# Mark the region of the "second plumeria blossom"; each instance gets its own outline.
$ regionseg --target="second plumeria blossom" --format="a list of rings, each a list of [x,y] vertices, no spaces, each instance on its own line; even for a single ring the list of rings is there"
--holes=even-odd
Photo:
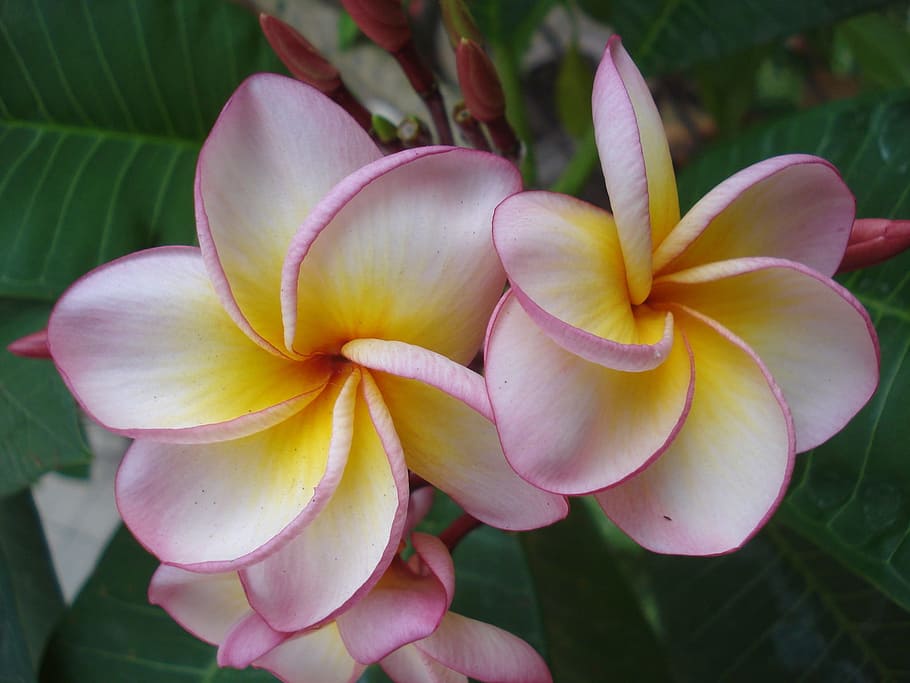
[[[67,384],[87,412],[109,429],[137,439],[126,455],[116,481],[118,507],[135,537],[165,563],[199,572],[238,571],[251,604],[276,630],[293,631],[326,621],[375,583],[394,557],[401,536],[409,497],[409,470],[442,489],[479,520],[501,528],[522,529],[545,525],[567,514],[564,498],[534,489],[511,471],[498,443],[482,378],[464,366],[474,358],[505,278],[492,245],[490,222],[495,205],[521,187],[514,168],[491,154],[433,146],[384,158],[371,139],[342,109],[312,88],[280,76],[261,74],[246,80],[226,105],[200,154],[195,187],[199,248],[166,247],[133,254],[91,272],[65,293],[50,317],[49,349]]]
[[[523,477],[544,489],[567,494],[594,493],[606,514],[639,543],[658,552],[713,555],[739,547],[762,525],[782,498],[797,453],[816,447],[842,428],[869,399],[878,382],[878,346],[871,320],[855,298],[831,279],[843,256],[854,218],[855,200],[835,169],[821,158],[803,155],[780,156],[752,165],[718,185],[681,218],[674,174],[658,111],[643,79],[616,36],[608,44],[593,87],[594,129],[613,214],[570,197],[546,192],[526,192],[507,199],[494,215],[494,241],[512,285],[489,328],[486,352],[487,382],[506,457]]]

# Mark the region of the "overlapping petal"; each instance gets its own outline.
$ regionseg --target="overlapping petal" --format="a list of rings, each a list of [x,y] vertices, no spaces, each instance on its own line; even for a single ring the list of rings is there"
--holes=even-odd
[[[717,186],[692,207],[654,253],[654,272],[669,273],[713,262],[744,257],[778,257],[800,262],[828,276],[833,275],[841,261],[853,223],[855,200],[835,168],[825,160],[809,155],[785,155],[759,162],[735,174]]]
[[[630,298],[635,305],[644,301],[650,288],[652,268],[651,261],[652,250],[658,246],[679,220],[679,209],[675,178],[668,146],[659,113],[646,84],[617,36],[612,36],[608,43],[596,74],[592,97],[595,137],[626,268]]]
[[[392,653],[383,660],[381,664],[384,671],[394,680],[403,683],[469,683],[466,676],[443,665],[424,653],[413,645],[408,645]]]
[[[544,489],[567,494],[585,494],[613,485],[646,466],[669,445],[686,417],[694,387],[692,363],[683,338],[677,336],[665,363],[652,371],[637,373],[615,371],[589,362],[562,349],[541,332],[511,294],[506,296],[491,325],[487,342],[485,375],[505,455],[514,469],[527,480]]]
[[[790,476],[796,446],[791,416],[781,392],[760,360],[742,341],[695,314],[679,308],[675,316],[692,350],[695,366],[695,394],[684,425],[666,451],[646,469],[621,484],[595,495],[607,515],[639,544],[657,552],[691,555],[715,555],[738,548],[755,533],[779,503]]]
[[[298,683],[353,683],[358,680],[365,667],[354,660],[348,652],[341,637],[336,623],[330,623],[321,628],[297,634],[255,662],[255,666],[266,669],[276,675],[283,681]]]
[[[354,410],[353,438],[344,474],[326,506],[294,539],[259,563],[242,570],[241,577],[251,605],[275,629],[285,631],[301,630],[331,619],[354,600],[370,590],[388,566],[397,549],[407,515],[408,481],[404,459],[391,420],[373,389],[368,375],[357,369],[351,376],[350,384],[363,373]]]
[[[338,182],[362,166],[381,157],[381,152],[362,128],[338,105],[311,87],[277,74],[257,74],[244,81],[226,104],[200,152],[196,180],[196,214],[199,238],[208,271],[223,303],[237,324],[252,338],[273,349],[284,349],[279,293],[282,264],[291,239],[318,201]]]
[[[653,296],[690,307],[715,320],[745,341],[761,359],[782,391],[793,417],[798,453],[813,448],[837,433],[869,400],[878,383],[879,354],[873,325],[863,306],[844,288],[817,272],[799,264],[778,259],[754,258],[717,263],[666,276],[656,281]]]
[[[479,348],[488,318],[506,280],[492,247],[489,226],[493,209],[503,198],[520,189],[520,179],[512,164],[486,153],[456,148],[426,147],[389,156],[354,173],[333,189],[314,210],[293,240],[283,269],[283,303],[288,344],[303,356],[318,351],[336,354],[345,342],[360,338],[395,339],[429,349],[468,364]]]
[[[326,383],[330,371],[319,363],[295,363],[264,351],[241,332],[224,311],[208,279],[198,250],[187,247],[166,247],[133,254],[96,269],[73,285],[60,299],[49,322],[48,339],[52,355],[64,380],[85,410],[107,428],[126,435],[167,441],[200,442],[236,438],[268,428],[302,408]]]
[[[276,426],[242,439],[208,444],[164,444],[148,440],[137,440],[127,453],[118,472],[116,482],[117,503],[126,524],[143,545],[163,561],[202,571],[223,571],[256,561],[294,536],[324,509],[344,471],[351,446],[356,378],[344,382],[342,375],[303,411]]]
[[[411,470],[452,497],[471,515],[495,527],[516,530],[536,528],[557,521],[567,514],[567,504],[561,496],[541,491],[518,477],[505,460],[494,426],[486,415],[456,394],[479,396],[484,392],[483,379],[474,373],[466,374],[455,371],[453,362],[437,354],[427,354],[424,359],[428,363],[419,380],[378,371],[370,371],[393,419]],[[397,364],[392,361],[396,348],[387,345],[387,354],[360,355],[367,365],[382,370],[393,370]],[[452,375],[462,382],[473,382],[473,388],[452,394],[445,391]]]
[[[632,306],[626,284],[626,272],[616,227],[610,214],[594,206],[567,196],[545,192],[525,192],[506,199],[494,214],[494,241],[516,295],[535,322],[561,346],[585,359],[617,370],[640,371],[650,369],[663,362],[673,343],[671,316]]]

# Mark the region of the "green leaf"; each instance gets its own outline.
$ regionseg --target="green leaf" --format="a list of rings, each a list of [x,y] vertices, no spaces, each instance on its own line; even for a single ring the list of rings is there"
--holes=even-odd
[[[591,95],[594,79],[594,68],[579,52],[574,44],[566,52],[561,62],[556,82],[556,104],[561,123],[568,133],[576,138],[582,138],[591,127],[592,117]]]
[[[761,2],[730,2],[726,0],[613,0],[612,24],[623,37],[626,47],[640,68],[647,73],[664,73],[735,53],[747,47],[785,38],[798,32],[829,24],[837,20],[885,5],[889,0],[768,0]]]
[[[47,304],[19,302],[0,299],[0,396],[0,497],[28,486],[42,474],[54,469],[84,466],[90,462],[90,456],[74,404],[52,363],[48,360],[22,359],[13,356],[4,349],[9,342],[45,327],[50,308]]]
[[[637,569],[645,578],[664,631],[664,640],[675,679],[680,682],[723,681],[905,681],[910,671],[910,651],[904,646],[910,633],[910,615],[801,538],[773,524],[740,551],[720,558],[690,558],[647,555]]]
[[[843,280],[867,307],[878,330],[881,349],[881,384],[874,398],[843,432],[812,452],[798,457],[789,495],[779,513],[782,519],[873,583],[902,605],[910,608],[910,478],[905,445],[910,436],[906,407],[910,400],[910,252],[877,267],[852,274]],[[837,103],[786,119],[727,145],[714,148],[679,176],[683,204],[688,205],[725,177],[759,159],[785,152],[810,152],[830,159],[839,169],[857,197],[858,217],[910,217],[910,106],[910,91],[904,90],[884,96]]]
[[[0,296],[52,299],[77,277],[98,264],[137,249],[167,243],[190,243],[195,239],[192,194],[194,166],[200,143],[233,89],[251,72],[278,67],[253,15],[230,3],[213,0],[83,0],[71,3],[5,0],[0,5],[0,157],[5,161],[0,176]]]
[[[847,46],[855,63],[860,67],[866,80],[877,86],[887,88],[910,86],[910,29],[892,18],[879,14],[870,14],[849,20],[837,28],[837,35]]]
[[[0,679],[6,683],[27,683],[34,681],[45,644],[53,628],[63,612],[64,604],[56,579],[40,521],[30,493],[26,492],[0,499]]]
[[[556,4],[557,0],[472,0],[469,4],[470,10],[482,34],[497,48],[505,48],[515,55],[521,55],[527,48],[532,36],[551,8]]]

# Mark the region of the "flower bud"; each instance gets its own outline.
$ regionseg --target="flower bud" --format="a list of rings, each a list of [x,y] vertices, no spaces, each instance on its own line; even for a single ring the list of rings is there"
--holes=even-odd
[[[457,48],[462,38],[467,38],[479,44],[483,41],[480,32],[476,25],[464,0],[441,0],[440,4],[443,22],[453,47]]]
[[[412,38],[407,18],[402,7],[401,0],[342,0],[342,5],[354,21],[367,37],[384,49],[390,52],[395,53]]]
[[[498,75],[492,62],[478,43],[462,37],[456,50],[456,62],[458,78],[467,107],[476,119],[483,122],[489,122],[503,117],[505,110],[505,99]]]
[[[877,265],[898,254],[910,247],[910,220],[899,220],[872,218],[855,220],[844,256],[838,269],[840,273]]]
[[[263,13],[260,17],[260,24],[264,34],[276,54],[295,78],[316,88],[325,94],[331,95],[341,87],[341,79],[338,70],[319,53],[314,46],[293,28],[279,19]]]
[[[7,348],[9,352],[17,356],[25,358],[50,359],[51,355],[49,350],[48,343],[47,330],[46,329],[32,333],[10,343]]]

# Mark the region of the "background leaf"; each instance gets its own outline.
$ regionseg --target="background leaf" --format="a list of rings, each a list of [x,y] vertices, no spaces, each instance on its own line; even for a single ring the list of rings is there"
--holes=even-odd
[[[907,415],[910,393],[910,253],[877,267],[852,274],[843,280],[868,308],[878,330],[881,347],[881,385],[870,403],[843,432],[815,450],[799,457],[788,496],[778,516],[883,590],[906,608],[910,608],[910,473],[907,447],[910,431]],[[723,178],[757,160],[784,152],[809,152],[828,158],[838,167],[857,198],[858,217],[910,217],[910,109],[910,91],[904,90],[882,96],[835,103],[786,119],[725,145],[717,146],[679,175],[682,204],[689,205]]]
[[[64,607],[62,596],[56,580],[38,514],[29,492],[22,493],[0,499],[0,681],[7,683],[29,683],[34,680],[45,644]]]

